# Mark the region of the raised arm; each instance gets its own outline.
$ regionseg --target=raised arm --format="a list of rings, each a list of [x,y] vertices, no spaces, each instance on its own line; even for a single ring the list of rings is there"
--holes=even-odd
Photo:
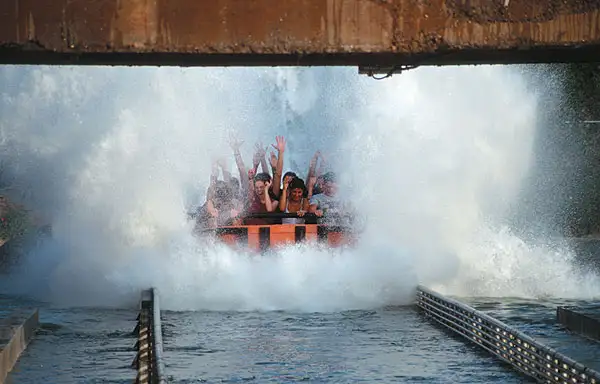
[[[231,136],[229,142],[230,146],[234,152],[234,156],[235,160],[238,170],[240,179],[240,183],[244,191],[246,190],[247,186],[243,181],[247,176],[247,172],[240,152],[240,148],[243,143],[233,136]]]
[[[267,165],[266,156],[266,151],[267,147],[264,147],[263,143],[258,141],[255,145],[255,164],[256,164],[255,168],[257,168],[258,164],[256,161],[257,160],[259,161],[263,172],[265,173],[269,173],[269,170]]]
[[[254,198],[254,182],[255,170],[251,168],[248,172],[246,181],[247,189],[246,193],[247,199],[248,207],[251,205]]]
[[[308,179],[307,194],[307,199],[309,202],[311,198],[312,198],[315,185],[316,185],[317,177],[313,175]]]
[[[308,175],[307,173],[306,179],[307,181],[311,179],[312,176],[316,176],[316,168],[318,160],[321,155],[320,151],[316,151],[312,158],[311,159],[309,166]]]
[[[216,162],[213,162],[209,188],[208,187],[206,200],[207,202],[207,210],[212,217],[217,217],[219,213],[217,209],[214,206],[213,201],[215,197],[215,188],[218,177],[218,166]]]
[[[260,165],[261,159],[260,148],[257,143],[255,146],[255,151],[253,157],[253,171],[255,175],[258,171],[258,166]]]
[[[321,153],[319,151],[319,156],[321,160],[317,169],[316,172],[315,177],[316,175],[317,179],[322,175],[326,165],[326,160],[325,156]]]
[[[223,176],[223,180],[228,183],[230,183],[232,176],[230,171],[229,170],[227,162],[224,158],[221,158],[217,160],[217,162],[218,166],[222,169],[221,170]]]
[[[277,205],[277,201],[272,201],[269,194],[269,187],[270,189],[272,183],[271,182],[267,182],[266,181],[264,190],[265,200],[265,206],[267,210],[267,212],[272,212],[276,209]]]
[[[284,155],[286,144],[286,142],[283,136],[276,136],[276,144],[271,146],[276,149],[278,153],[276,165],[273,169],[273,192],[276,197],[280,197],[280,190],[282,171],[284,159]],[[273,161],[275,157],[273,153],[271,153],[271,165],[273,165]]]
[[[219,165],[218,167],[217,161],[213,161],[210,178],[210,186],[213,187],[218,179],[219,169]]]
[[[279,198],[279,211],[281,212],[285,212],[287,201],[287,194],[289,185],[289,181],[285,182],[284,182],[282,194]]]

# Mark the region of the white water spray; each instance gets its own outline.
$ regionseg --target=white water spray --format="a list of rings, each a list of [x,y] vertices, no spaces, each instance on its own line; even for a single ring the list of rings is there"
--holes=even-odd
[[[503,68],[419,69],[380,83],[356,75],[352,69],[253,69],[226,70],[147,68],[8,68],[1,71],[2,81],[15,86],[3,88],[1,128],[4,158],[18,185],[31,192],[30,203],[53,220],[54,238],[31,253],[6,285],[51,300],[68,304],[117,305],[136,301],[139,290],[153,284],[159,288],[168,309],[256,309],[335,310],[408,303],[415,284],[426,283],[448,293],[523,296],[540,295],[578,297],[599,295],[598,285],[579,285],[567,254],[529,246],[502,228],[503,215],[517,194],[529,166],[536,114],[535,98],[527,92],[520,77]],[[247,163],[255,139],[271,142],[276,134],[285,134],[290,142],[285,166],[305,175],[309,158],[316,149],[327,151],[345,181],[344,191],[369,217],[368,226],[358,248],[333,255],[327,251],[294,246],[273,257],[254,258],[193,238],[184,213],[191,203],[200,203],[207,185],[212,157],[229,153],[225,138],[229,130],[237,130],[244,140],[243,155]],[[531,266],[547,265],[542,273]]]

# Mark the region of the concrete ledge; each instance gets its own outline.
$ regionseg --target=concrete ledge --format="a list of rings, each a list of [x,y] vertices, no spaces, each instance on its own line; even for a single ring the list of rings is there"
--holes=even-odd
[[[7,318],[0,322],[0,383],[4,382],[8,374],[12,369],[23,351],[24,351],[39,325],[39,313],[38,309],[30,310],[19,310],[13,313]]]
[[[215,66],[345,65],[372,66],[504,63],[596,61],[600,50],[600,28],[596,25],[600,15],[600,4],[595,0],[564,1],[552,0],[476,0],[471,1],[429,0],[425,1],[407,0],[229,0],[209,1],[187,0],[153,1],[83,0],[77,1],[55,0],[0,0],[0,64],[138,65]]]
[[[557,321],[567,329],[583,336],[600,342],[600,321],[599,319],[579,311],[575,311],[569,308],[562,307],[558,306],[557,309]]]

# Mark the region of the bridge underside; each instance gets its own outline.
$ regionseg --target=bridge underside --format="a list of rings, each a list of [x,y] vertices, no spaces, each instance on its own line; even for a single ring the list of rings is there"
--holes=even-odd
[[[436,65],[595,61],[600,59],[600,0],[279,0],[6,0],[0,2],[0,64],[148,65],[213,66],[356,65],[364,68],[387,68],[403,65]]]

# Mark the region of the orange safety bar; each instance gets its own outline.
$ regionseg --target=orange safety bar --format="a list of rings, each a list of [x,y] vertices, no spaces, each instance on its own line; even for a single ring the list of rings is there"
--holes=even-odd
[[[339,247],[347,245],[353,245],[355,240],[354,237],[346,228],[312,224],[277,224],[273,225],[259,225],[219,227],[208,232],[214,231],[215,235],[222,241],[227,244],[234,247],[246,247],[252,250],[260,252],[264,251],[270,248],[275,248],[291,244],[307,242],[314,242],[332,247]]]

